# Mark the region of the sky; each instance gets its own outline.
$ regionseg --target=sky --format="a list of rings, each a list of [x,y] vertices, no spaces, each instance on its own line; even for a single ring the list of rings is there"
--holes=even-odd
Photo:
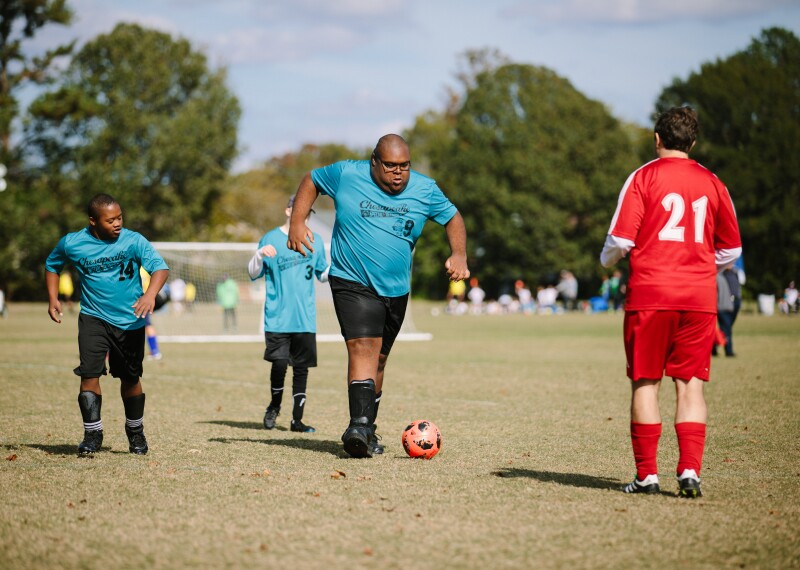
[[[444,110],[448,87],[456,87],[463,54],[470,49],[496,48],[514,62],[549,67],[588,97],[603,102],[615,117],[648,127],[656,96],[676,78],[685,79],[704,63],[725,58],[747,47],[766,27],[781,26],[800,36],[800,0],[420,0],[67,0],[76,15],[70,27],[47,25],[26,47],[33,53],[76,38],[79,47],[122,22],[133,22],[187,39],[208,57],[210,67],[228,70],[228,87],[243,107],[238,136],[241,150],[234,171],[251,169],[273,156],[299,149],[302,144],[337,142],[357,148],[370,148],[381,135],[412,127],[415,117],[430,109]]]

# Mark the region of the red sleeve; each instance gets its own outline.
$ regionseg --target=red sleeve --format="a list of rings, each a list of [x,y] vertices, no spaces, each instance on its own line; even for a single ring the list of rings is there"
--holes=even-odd
[[[717,213],[716,230],[714,238],[714,249],[727,249],[741,247],[741,241],[737,218],[731,198],[726,188],[723,186],[720,193],[719,208]]]
[[[635,242],[640,229],[645,210],[641,189],[641,180],[640,171],[638,170],[631,174],[625,183],[620,193],[618,204],[608,233],[613,236],[625,238]]]

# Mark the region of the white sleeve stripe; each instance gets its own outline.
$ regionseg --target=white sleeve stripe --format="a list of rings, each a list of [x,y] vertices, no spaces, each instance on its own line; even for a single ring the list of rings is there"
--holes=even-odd
[[[721,249],[715,251],[715,261],[717,266],[721,267],[733,262],[741,256],[742,251],[742,247],[735,248]]]
[[[641,166],[629,175],[620,192],[616,209],[611,222],[608,233],[611,233],[615,225],[625,196],[628,188],[636,174],[642,169],[658,160],[660,160],[657,158]]]

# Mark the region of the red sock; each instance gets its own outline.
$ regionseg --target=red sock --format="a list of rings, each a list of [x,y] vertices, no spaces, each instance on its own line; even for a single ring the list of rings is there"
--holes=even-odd
[[[680,475],[684,469],[693,469],[699,475],[702,464],[702,460],[706,435],[706,424],[693,422],[683,422],[674,425],[677,436],[680,454],[677,469],[677,474]]]
[[[630,427],[631,438],[633,450],[637,471],[637,479],[641,481],[649,475],[658,473],[657,464],[657,455],[658,445],[662,430],[662,424],[644,424],[631,422]]]

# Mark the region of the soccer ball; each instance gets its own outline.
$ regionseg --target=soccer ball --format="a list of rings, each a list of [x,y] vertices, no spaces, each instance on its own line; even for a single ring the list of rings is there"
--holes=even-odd
[[[441,449],[442,439],[441,434],[437,426],[432,422],[425,420],[418,420],[409,424],[402,433],[402,443],[405,450],[408,455],[413,458],[419,458],[430,459],[436,455]]]

